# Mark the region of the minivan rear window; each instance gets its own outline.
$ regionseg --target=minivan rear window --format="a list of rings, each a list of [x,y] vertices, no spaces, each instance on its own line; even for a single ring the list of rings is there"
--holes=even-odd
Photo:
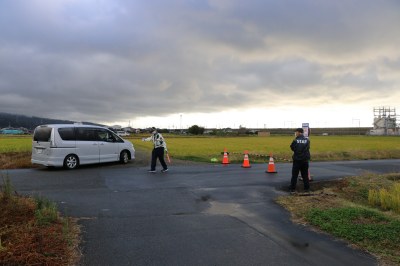
[[[75,131],[73,127],[68,127],[66,128],[59,128],[58,131],[60,136],[62,140],[69,141],[75,141],[76,137],[75,136]]]
[[[46,127],[39,127],[35,129],[33,139],[34,141],[43,142],[49,142],[50,140],[52,128],[50,127],[44,126]]]

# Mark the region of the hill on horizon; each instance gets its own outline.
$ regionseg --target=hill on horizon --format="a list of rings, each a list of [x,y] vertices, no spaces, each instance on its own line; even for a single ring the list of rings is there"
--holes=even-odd
[[[57,119],[47,118],[32,116],[23,115],[17,114],[13,114],[0,112],[0,128],[5,128],[9,127],[14,128],[25,128],[29,130],[32,130],[38,126],[44,124],[72,124],[78,122],[76,121],[65,120]],[[88,122],[81,122],[87,124],[99,125],[99,124]]]

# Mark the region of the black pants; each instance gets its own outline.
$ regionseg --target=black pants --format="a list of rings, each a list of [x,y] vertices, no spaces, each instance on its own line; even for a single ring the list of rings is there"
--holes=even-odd
[[[297,179],[300,171],[303,180],[304,186],[304,190],[309,190],[310,186],[309,185],[308,172],[309,166],[309,162],[307,161],[293,161],[292,172],[291,185],[291,189],[294,190],[296,189]]]
[[[152,152],[151,169],[151,170],[155,170],[156,166],[156,162],[157,158],[158,158],[164,170],[168,168],[165,162],[164,157],[164,147],[160,147],[158,148],[154,148]]]

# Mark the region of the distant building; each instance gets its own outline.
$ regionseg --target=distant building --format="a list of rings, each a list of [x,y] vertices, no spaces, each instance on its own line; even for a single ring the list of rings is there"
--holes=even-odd
[[[14,135],[18,135],[25,134],[25,131],[21,130],[21,129],[5,128],[0,130],[0,134]]]

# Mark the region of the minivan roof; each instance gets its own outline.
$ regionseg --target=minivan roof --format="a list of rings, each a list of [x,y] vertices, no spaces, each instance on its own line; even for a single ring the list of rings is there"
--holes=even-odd
[[[49,127],[56,128],[73,127],[80,127],[97,128],[105,128],[107,127],[92,125],[76,124],[47,124],[43,125],[39,125],[38,127]]]

